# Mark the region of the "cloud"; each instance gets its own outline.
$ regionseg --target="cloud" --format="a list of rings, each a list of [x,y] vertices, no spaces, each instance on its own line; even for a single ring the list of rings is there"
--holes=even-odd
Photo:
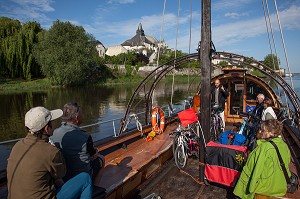
[[[217,10],[226,10],[240,7],[251,4],[254,2],[258,1],[256,0],[218,0],[220,1],[216,1],[212,3],[212,9]]]
[[[255,38],[256,36],[260,36],[267,33],[266,28],[264,17],[258,17],[253,19],[234,21],[236,22],[212,26],[212,41],[216,44],[218,48],[227,48],[241,41],[244,41],[250,38]],[[298,20],[300,17],[300,6],[292,6],[287,9],[279,12],[280,19],[283,29],[300,29],[300,21]],[[177,40],[178,42],[178,49],[188,53],[189,49],[189,31],[186,31],[186,35],[181,35]],[[196,27],[192,29],[191,53],[196,48],[200,39],[200,27]],[[277,18],[275,14],[271,15],[271,20],[274,32],[278,34],[279,30],[277,23]],[[174,37],[172,38],[168,38],[166,42],[170,47],[175,48],[176,38]]]
[[[236,13],[233,12],[229,13],[225,13],[225,17],[234,18],[232,19],[237,19],[241,17],[241,16],[245,16],[248,14],[246,13]]]
[[[13,2],[20,5],[20,6],[31,7],[36,10],[40,10],[40,12],[53,12],[54,10],[54,8],[49,5],[54,2],[51,0],[12,0],[12,2]]]
[[[113,21],[108,22],[104,20],[100,17],[91,25],[83,25],[86,30],[97,38],[115,38],[122,42],[108,45],[117,45],[126,40],[134,36],[137,28],[140,22],[141,22],[146,35],[152,35],[159,39],[160,37],[162,22],[164,19],[164,32],[168,32],[168,31],[176,26],[177,16],[171,13],[166,13],[163,19],[161,15],[155,15],[143,16],[139,18],[135,18],[128,20],[121,21],[117,21],[113,22]],[[183,17],[180,21],[185,24],[187,19]],[[104,44],[106,42],[103,40]]]
[[[20,20],[21,22],[32,21],[37,21],[41,23],[48,21],[49,23],[50,19],[46,16],[46,14],[44,13],[56,11],[55,10],[50,4],[54,2],[50,0],[10,0],[12,1],[7,1],[2,4],[0,14],[3,14],[8,17]]]
[[[261,18],[257,18],[250,20],[245,20],[233,23],[226,24],[217,26],[212,28],[214,32],[213,37],[214,35],[215,42],[222,46],[231,44],[246,38],[249,38],[261,35],[267,33],[265,25],[264,17],[259,17]],[[292,29],[300,29],[300,21],[298,20],[300,17],[300,7],[293,6],[279,13],[279,14],[283,28]],[[279,30],[277,23],[277,18],[274,13],[271,17],[271,21],[274,32]]]
[[[133,3],[136,1],[134,0],[109,0],[108,3],[109,4],[128,4]]]

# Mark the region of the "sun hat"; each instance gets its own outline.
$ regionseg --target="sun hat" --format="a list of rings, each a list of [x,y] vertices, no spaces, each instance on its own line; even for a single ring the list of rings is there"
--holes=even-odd
[[[34,107],[27,112],[25,116],[25,125],[29,130],[32,134],[33,133],[37,132],[47,125],[48,122],[56,119],[62,116],[63,115],[63,111],[61,109],[57,109],[49,111],[49,110],[43,107]]]

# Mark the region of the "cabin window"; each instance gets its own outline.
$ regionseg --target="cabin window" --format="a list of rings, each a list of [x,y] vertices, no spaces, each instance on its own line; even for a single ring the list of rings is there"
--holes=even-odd
[[[253,109],[256,105],[256,98],[259,93],[261,93],[265,95],[265,97],[269,97],[270,98],[269,94],[268,94],[264,88],[250,80],[247,80],[246,83],[247,87],[246,88],[246,112],[247,112]]]
[[[253,82],[254,81],[248,80],[247,81],[246,95],[246,99],[249,100],[256,100],[257,95],[260,93],[266,94],[265,93],[264,89],[263,89],[258,85]]]
[[[234,81],[230,82],[230,96],[231,94],[230,101],[230,115],[237,115],[241,112],[243,111],[243,104],[244,86],[243,81]]]

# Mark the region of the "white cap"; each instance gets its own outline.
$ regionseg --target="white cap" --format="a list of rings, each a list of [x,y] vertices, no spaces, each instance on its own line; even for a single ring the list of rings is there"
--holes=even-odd
[[[34,107],[27,112],[25,116],[25,126],[30,129],[28,130],[32,133],[38,132],[40,130],[47,125],[48,122],[56,119],[62,116],[63,115],[63,111],[60,109],[53,110],[49,111],[49,110],[43,107]]]

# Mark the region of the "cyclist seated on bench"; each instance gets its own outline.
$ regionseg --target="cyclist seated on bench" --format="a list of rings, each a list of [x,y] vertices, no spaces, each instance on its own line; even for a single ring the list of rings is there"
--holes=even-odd
[[[262,118],[261,116],[262,121],[268,120],[271,119],[277,119],[277,117],[272,107],[273,103],[271,99],[267,98],[265,98],[263,104],[264,102],[264,109],[262,113]]]
[[[280,136],[283,128],[281,122],[274,119],[262,121],[261,127],[259,132],[261,139],[257,140],[258,146],[249,154],[248,159],[245,165],[238,181],[236,185],[233,193],[241,198],[254,198],[256,194],[267,196],[282,196],[286,194],[287,188],[286,180],[282,170],[278,156],[274,146],[268,141],[272,140],[276,145],[283,160],[284,165],[287,169],[290,162],[291,156],[290,151],[287,145]],[[288,169],[288,176],[290,173]]]
[[[220,84],[220,80],[218,79],[216,79],[215,82],[215,86],[211,91],[211,101],[214,105],[219,107],[220,111],[220,116],[222,119],[224,129],[225,127],[225,121],[224,114],[225,102],[228,96],[228,91]]]
[[[264,94],[260,93],[257,96],[256,101],[256,105],[252,112],[252,114],[260,119],[261,119],[262,113],[264,109],[264,103],[263,103],[265,98]]]

